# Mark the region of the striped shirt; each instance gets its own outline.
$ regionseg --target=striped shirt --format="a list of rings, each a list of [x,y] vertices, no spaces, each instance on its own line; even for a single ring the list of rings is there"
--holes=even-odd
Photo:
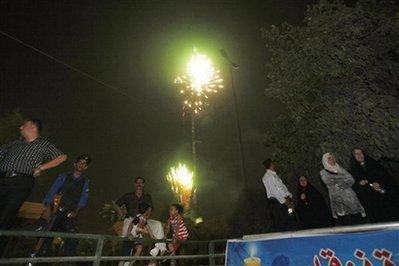
[[[63,155],[63,153],[45,138],[40,137],[31,142],[26,142],[22,139],[11,142],[0,147],[0,172],[10,171],[14,171],[18,173],[33,175],[33,169],[41,165],[43,162],[52,160],[59,156]]]
[[[182,241],[187,240],[187,239],[189,235],[188,230],[184,223],[183,218],[179,215],[174,216],[176,217],[171,217],[170,216],[169,221],[173,230],[173,238],[177,238],[177,239]]]

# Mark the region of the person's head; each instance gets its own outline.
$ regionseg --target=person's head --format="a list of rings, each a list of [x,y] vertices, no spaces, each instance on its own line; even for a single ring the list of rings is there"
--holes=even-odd
[[[92,160],[90,156],[83,154],[85,155],[81,155],[75,159],[77,160],[74,163],[74,170],[81,173],[87,170],[89,165],[90,164]]]
[[[39,136],[42,129],[42,124],[41,120],[34,118],[28,118],[30,119],[25,119],[23,123],[20,127],[20,131],[21,135],[25,138],[32,138],[37,137]]]
[[[184,206],[180,204],[176,203],[175,203],[171,205],[169,211],[169,215],[171,216],[175,216],[179,214],[182,214],[184,210]]]
[[[304,188],[307,187],[308,183],[307,177],[303,175],[301,175],[298,180],[299,186]]]
[[[356,148],[352,150],[352,154],[355,159],[358,163],[363,163],[365,160],[365,155],[363,150],[359,148]]]
[[[263,164],[266,169],[271,169],[269,170],[276,171],[277,169],[277,164],[271,159],[270,158],[266,159],[264,162],[263,160]]]
[[[331,166],[335,166],[337,164],[336,161],[336,160],[333,154],[331,153],[325,153],[323,156],[322,161],[324,166],[327,168],[326,165]]]
[[[333,154],[331,153],[325,153],[322,158],[322,162],[324,169],[325,169],[330,172],[337,173],[341,172],[343,173],[345,172],[343,168],[341,168],[339,164],[337,162]]]
[[[139,190],[143,190],[145,183],[145,179],[142,177],[136,177],[134,181],[134,186],[136,191]]]
[[[152,210],[151,204],[150,206],[149,204],[145,202],[141,202],[138,207],[139,211],[140,215],[141,213],[147,220],[150,217]]]

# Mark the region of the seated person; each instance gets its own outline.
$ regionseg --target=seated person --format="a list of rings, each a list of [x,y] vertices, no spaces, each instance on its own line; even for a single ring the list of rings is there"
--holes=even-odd
[[[147,221],[151,214],[152,210],[151,206],[144,202],[139,204],[139,213],[132,219],[127,231],[128,233],[127,237],[133,241],[126,241],[125,245],[123,245],[123,251],[122,251],[124,255],[132,255],[133,248],[134,250],[133,256],[140,256],[143,250],[143,246],[139,238],[143,238],[143,234],[149,235],[152,239],[153,237],[151,230],[147,225]],[[119,265],[128,266],[134,265],[134,260],[127,262],[120,261]]]

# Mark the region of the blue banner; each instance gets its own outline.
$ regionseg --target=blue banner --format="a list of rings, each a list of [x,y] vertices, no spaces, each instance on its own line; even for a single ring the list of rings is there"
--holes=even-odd
[[[374,231],[354,233],[319,235],[307,237],[299,237],[276,239],[236,240],[229,240],[227,243],[226,265],[231,266],[378,266],[399,266],[399,230],[392,230]]]

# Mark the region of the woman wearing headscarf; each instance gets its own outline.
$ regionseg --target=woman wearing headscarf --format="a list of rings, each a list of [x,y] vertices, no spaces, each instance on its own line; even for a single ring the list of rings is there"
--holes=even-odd
[[[303,229],[318,228],[326,227],[330,225],[330,217],[328,214],[328,208],[320,192],[313,187],[309,182],[306,176],[301,175],[298,180],[297,195],[297,211],[300,222]]]
[[[355,181],[351,174],[339,165],[332,153],[325,153],[322,158],[322,161],[324,168],[320,173],[322,181],[326,184],[329,193],[331,209],[333,218],[337,219],[338,225],[351,225],[361,223],[363,219],[361,218],[366,216],[365,211],[355,193],[351,188]]]
[[[366,210],[370,221],[375,222],[379,222],[394,221],[399,219],[399,210],[398,206],[399,202],[399,189],[395,182],[386,170],[374,159],[369,156],[360,148],[354,148],[352,151],[349,170],[355,179],[355,183],[353,187]]]

